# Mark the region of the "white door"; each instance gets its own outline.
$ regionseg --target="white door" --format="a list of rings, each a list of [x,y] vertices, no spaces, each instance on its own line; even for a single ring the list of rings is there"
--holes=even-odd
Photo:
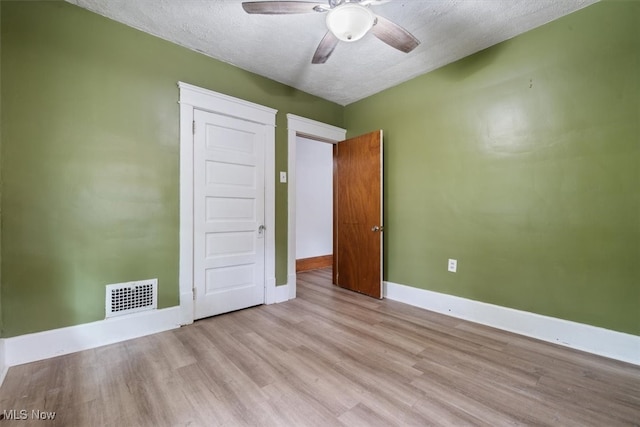
[[[194,318],[198,319],[264,303],[265,276],[264,267],[265,240],[264,235],[264,148],[266,136],[266,126],[236,118],[195,110],[194,117],[194,285],[195,298]]]

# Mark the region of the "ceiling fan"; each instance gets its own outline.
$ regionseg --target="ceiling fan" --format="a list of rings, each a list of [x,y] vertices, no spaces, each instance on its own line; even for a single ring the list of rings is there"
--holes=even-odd
[[[337,45],[339,41],[352,42],[359,40],[370,31],[379,39],[389,45],[405,53],[410,52],[419,45],[420,41],[402,27],[372,12],[369,6],[385,3],[391,0],[328,0],[328,3],[324,3],[301,1],[254,1],[242,3],[243,9],[250,14],[264,14],[268,15],[289,14],[299,14],[316,12],[321,13],[327,13],[326,22],[328,30],[315,52],[312,61],[313,65],[325,63]]]

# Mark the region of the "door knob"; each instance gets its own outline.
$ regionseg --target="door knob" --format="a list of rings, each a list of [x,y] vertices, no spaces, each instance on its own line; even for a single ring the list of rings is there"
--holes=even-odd
[[[384,229],[384,227],[383,226],[379,226],[375,225],[377,226],[372,227],[371,231],[376,232],[383,231]]]
[[[258,227],[258,231],[259,235],[262,235],[266,229],[265,225],[262,225],[262,224]]]

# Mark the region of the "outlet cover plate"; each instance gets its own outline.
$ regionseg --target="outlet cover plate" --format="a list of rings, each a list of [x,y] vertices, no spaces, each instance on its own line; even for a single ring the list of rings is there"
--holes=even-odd
[[[455,259],[448,259],[448,271],[453,273],[457,272],[457,260]]]

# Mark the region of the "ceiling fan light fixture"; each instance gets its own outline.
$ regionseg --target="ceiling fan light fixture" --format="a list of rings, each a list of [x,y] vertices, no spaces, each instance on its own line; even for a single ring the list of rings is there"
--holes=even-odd
[[[352,42],[360,39],[372,28],[375,23],[376,18],[374,13],[368,8],[356,3],[345,3],[330,10],[326,17],[326,23],[329,30],[341,41]]]

